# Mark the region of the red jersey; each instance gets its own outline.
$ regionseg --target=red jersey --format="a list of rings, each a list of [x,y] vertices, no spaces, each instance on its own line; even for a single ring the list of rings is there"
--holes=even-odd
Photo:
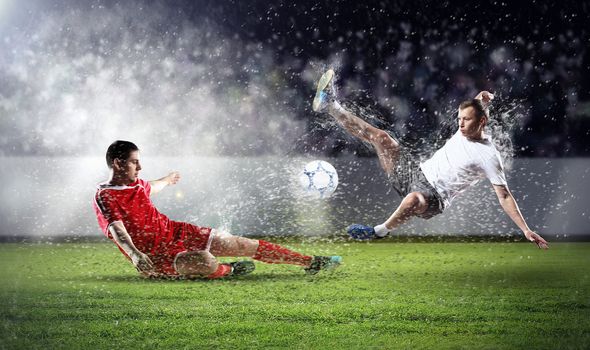
[[[213,236],[211,234],[212,229],[208,227],[200,227],[189,223],[173,221],[157,210],[150,199],[151,186],[148,181],[138,179],[131,184],[123,186],[115,186],[105,183],[98,185],[93,204],[97,217],[99,225],[107,237],[116,243],[108,230],[109,225],[118,221],[122,222],[136,248],[142,252],[149,255],[154,265],[156,273],[174,276],[178,274],[174,266],[175,257],[181,252],[190,251],[208,250]],[[124,250],[117,245],[123,254],[129,258]]]
[[[158,211],[150,199],[151,186],[148,181],[138,179],[129,185],[115,186],[104,183],[98,185],[93,204],[97,217],[99,225],[107,237],[112,240],[112,236],[108,230],[109,225],[120,220],[124,225],[136,247],[144,253],[156,254],[173,239],[175,223],[166,216]]]

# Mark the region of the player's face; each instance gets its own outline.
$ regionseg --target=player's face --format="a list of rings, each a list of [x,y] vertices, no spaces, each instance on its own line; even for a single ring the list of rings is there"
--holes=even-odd
[[[477,118],[475,110],[473,107],[468,107],[458,111],[459,129],[463,136],[473,139],[481,139],[481,134],[485,122],[484,118]]]
[[[127,179],[130,183],[136,181],[137,177],[138,179],[139,172],[142,168],[140,164],[139,151],[132,151],[126,161],[120,162],[121,172],[125,179]]]

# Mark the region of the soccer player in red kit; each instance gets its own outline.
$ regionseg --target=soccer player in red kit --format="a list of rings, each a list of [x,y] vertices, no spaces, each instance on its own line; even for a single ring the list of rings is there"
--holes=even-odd
[[[173,221],[158,211],[151,201],[150,196],[179,181],[180,173],[174,172],[158,180],[146,181],[138,177],[141,169],[138,146],[128,141],[116,141],[109,146],[106,155],[107,165],[111,171],[109,180],[98,185],[94,200],[94,207],[99,225],[107,237],[116,243],[125,256],[130,260],[141,274],[152,277],[198,277],[217,278],[234,275],[241,275],[253,272],[255,265],[250,261],[239,261],[226,264],[217,262],[216,256],[250,257],[256,260],[268,263],[290,264],[302,266],[308,274],[315,274],[322,270],[334,268],[340,264],[341,256],[308,256],[263,240],[255,240],[236,236],[207,227],[200,227],[189,223]]]

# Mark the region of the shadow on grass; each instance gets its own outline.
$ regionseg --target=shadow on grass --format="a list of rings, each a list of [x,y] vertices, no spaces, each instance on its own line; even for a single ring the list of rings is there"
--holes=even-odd
[[[311,279],[321,278],[321,276],[308,276],[303,273],[299,274],[289,273],[256,273],[246,276],[238,276],[212,280],[204,278],[147,278],[136,275],[104,275],[84,276],[64,278],[60,280],[71,282],[125,282],[135,284],[150,284],[173,283],[205,283],[228,282],[252,282],[261,283],[271,281],[292,281],[299,280],[303,281]]]

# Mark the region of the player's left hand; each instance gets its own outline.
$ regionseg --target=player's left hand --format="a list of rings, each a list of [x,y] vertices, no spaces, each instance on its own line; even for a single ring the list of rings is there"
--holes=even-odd
[[[494,94],[491,93],[487,91],[482,91],[474,98],[480,100],[481,100],[484,105],[484,106],[488,106],[494,98]]]
[[[173,171],[166,176],[166,179],[169,185],[173,185],[177,183],[180,179],[180,175],[179,172],[175,171]]]
[[[528,230],[524,232],[525,236],[529,241],[533,242],[541,249],[549,249],[548,244],[541,236],[534,232],[530,230]]]

